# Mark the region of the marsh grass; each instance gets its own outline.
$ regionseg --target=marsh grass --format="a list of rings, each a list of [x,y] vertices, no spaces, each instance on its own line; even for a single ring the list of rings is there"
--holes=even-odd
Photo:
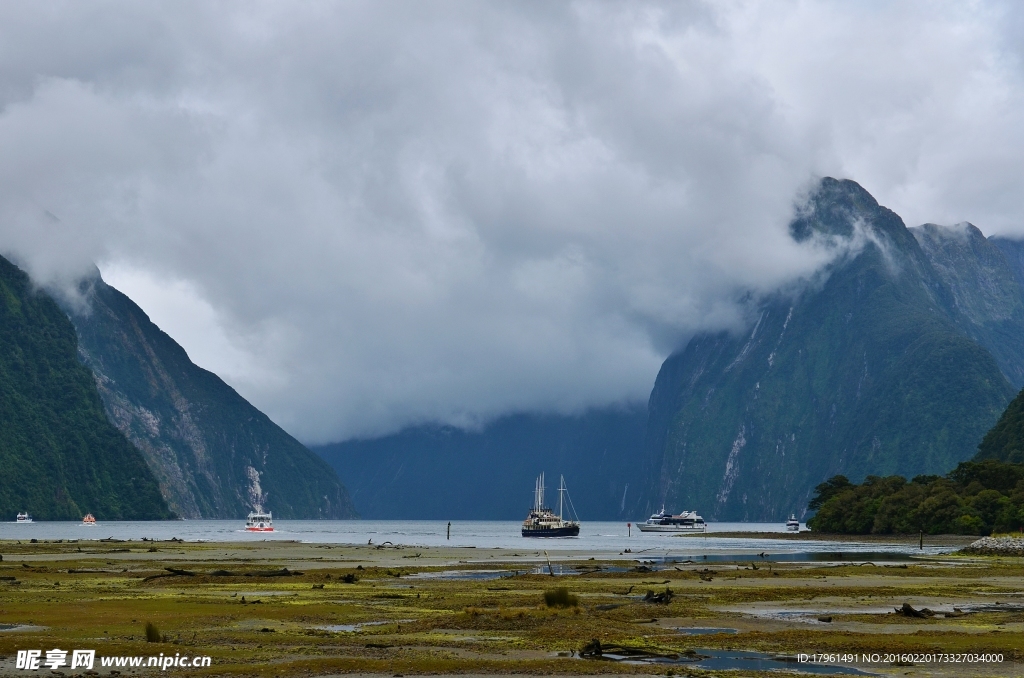
[[[998,601],[1018,590],[1024,563],[989,559],[914,565],[907,569],[849,566],[829,568],[799,564],[774,564],[781,576],[765,579],[760,571],[721,569],[713,582],[702,582],[691,569],[657,573],[607,572],[572,578],[570,587],[549,588],[554,583],[547,575],[522,575],[500,581],[399,579],[396,568],[351,567],[369,549],[348,552],[314,570],[286,557],[289,552],[310,547],[176,544],[172,556],[101,551],[96,544],[1,544],[0,576],[18,576],[19,586],[0,585],[0,623],[32,623],[46,628],[31,636],[32,646],[61,647],[103,637],[105,655],[148,655],[158,647],[146,644],[174,638],[176,652],[213,655],[217,676],[297,676],[354,673],[396,674],[515,673],[549,674],[666,673],[663,667],[557,658],[555,653],[578,649],[595,637],[606,643],[682,650],[693,647],[796,653],[812,648],[834,651],[1000,651],[1011,660],[1024,661],[1024,620],[1011,611],[921,622],[889,614],[836,616],[838,627],[793,628],[792,624],[756,619],[728,608],[791,600],[794,607],[813,605],[826,611],[908,598],[956,602],[982,596]],[[216,556],[216,567],[239,572],[267,552],[279,554],[272,566],[306,571],[306,575],[274,580],[205,577],[141,580],[166,566],[201,571]],[[739,634],[701,637],[699,643],[674,631],[672,617],[700,626],[741,626]],[[675,596],[668,606],[638,602],[637,594],[668,579]],[[31,639],[26,634],[0,634],[0,655],[9,656]],[[321,626],[385,621],[350,632],[327,632]],[[998,675],[1020,675],[1020,665],[1006,664]],[[14,559],[21,554],[33,556],[27,569]],[[344,575],[359,571],[359,581],[344,585]],[[243,595],[262,604],[240,606]],[[313,581],[337,584],[312,589]],[[393,586],[415,584],[399,594]]]

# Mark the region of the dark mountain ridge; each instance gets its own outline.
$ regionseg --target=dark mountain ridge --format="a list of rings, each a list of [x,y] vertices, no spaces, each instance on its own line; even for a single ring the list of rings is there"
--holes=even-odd
[[[639,457],[646,420],[646,408],[638,406],[593,410],[578,416],[516,414],[500,418],[478,431],[466,431],[447,426],[417,426],[390,436],[368,440],[356,440],[311,448],[330,463],[351,491],[354,502],[362,517],[378,519],[475,519],[506,520],[523,518],[531,503],[534,480],[539,473],[546,472],[549,501],[557,501],[558,474],[564,475],[576,510],[583,520],[636,519],[628,512],[634,503],[633,495],[641,491]]]

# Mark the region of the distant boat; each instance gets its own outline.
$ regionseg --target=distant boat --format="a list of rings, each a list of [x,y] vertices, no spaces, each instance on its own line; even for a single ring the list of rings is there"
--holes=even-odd
[[[706,524],[703,518],[694,511],[684,511],[680,514],[674,515],[667,513],[663,505],[660,512],[654,514],[645,522],[636,525],[643,532],[664,532],[683,533],[706,532]]]
[[[272,516],[271,512],[262,512],[262,510],[258,510],[249,513],[246,522],[245,530],[252,532],[273,532]]]
[[[800,524],[799,520],[795,516],[795,514],[791,514],[790,518],[786,522],[786,529],[789,531],[793,531],[798,532],[800,529]]]
[[[91,513],[87,513],[82,520],[82,525],[87,526],[95,526],[97,522],[95,518]]]
[[[17,514],[16,521],[18,523],[33,523],[33,518],[29,513],[25,512],[21,512]]]
[[[535,485],[534,504],[522,526],[522,537],[575,537],[579,535],[580,529],[579,520],[571,521],[563,519],[563,495],[568,499],[568,491],[565,485],[564,477],[560,477],[559,498],[559,510],[557,516],[551,509],[544,506],[544,473],[538,477]],[[572,509],[571,497],[568,503]]]

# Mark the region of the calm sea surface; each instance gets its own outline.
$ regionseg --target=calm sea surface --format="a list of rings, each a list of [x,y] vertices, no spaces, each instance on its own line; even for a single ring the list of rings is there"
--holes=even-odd
[[[520,536],[520,521],[451,521],[451,540],[446,539],[447,521],[377,521],[371,520],[325,521],[275,520],[275,533],[246,533],[243,521],[207,520],[180,521],[101,522],[89,528],[76,522],[43,521],[26,524],[0,522],[0,539],[71,539],[94,540],[106,538],[138,540],[145,538],[157,540],[182,539],[188,541],[235,541],[292,540],[311,543],[350,544],[385,543],[413,546],[465,546],[481,548],[542,549],[550,551],[590,551],[617,555],[627,549],[637,557],[684,559],[689,555],[700,556],[711,553],[758,554],[824,554],[838,552],[867,555],[874,553],[939,554],[953,549],[926,546],[922,552],[916,543],[896,544],[862,543],[853,538],[848,542],[806,540],[792,541],[758,538],[757,532],[785,532],[783,523],[708,523],[708,532],[751,532],[751,537],[707,538],[697,535],[675,536],[662,534],[640,533],[634,524],[630,532],[625,522],[584,522],[579,538],[527,539]]]

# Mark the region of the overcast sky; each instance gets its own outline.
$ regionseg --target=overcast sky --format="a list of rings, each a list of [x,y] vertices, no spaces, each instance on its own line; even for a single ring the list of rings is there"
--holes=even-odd
[[[765,291],[815,270],[823,256],[790,243],[785,228],[795,200],[816,176],[854,178],[911,224],[971,221],[987,233],[1024,234],[1024,30],[1015,5],[957,2],[572,3],[568,2],[132,2],[0,2],[0,247],[46,285],[71,279],[98,263],[107,280],[133,298],[203,366],[217,373],[302,441],[313,443],[390,432],[410,423],[437,421],[473,425],[511,411],[562,411],[646,399],[663,357],[694,332],[742,323],[736,300],[746,290]]]

